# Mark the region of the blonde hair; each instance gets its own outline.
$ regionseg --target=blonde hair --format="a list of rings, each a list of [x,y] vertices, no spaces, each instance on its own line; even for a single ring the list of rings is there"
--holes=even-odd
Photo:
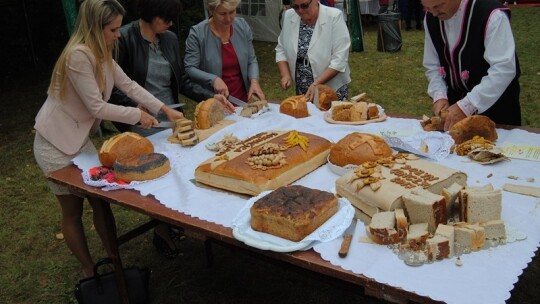
[[[223,7],[227,10],[231,10],[236,9],[240,2],[240,0],[208,0],[207,5],[208,9],[211,15],[216,10],[218,6],[223,5]]]
[[[120,15],[125,15],[125,10],[120,3],[115,0],[85,0],[80,7],[74,30],[68,42],[63,50],[54,67],[49,88],[48,87],[49,94],[54,94],[56,86],[59,86],[58,92],[60,100],[63,100],[65,93],[68,60],[75,47],[82,44],[88,47],[98,62],[104,61],[110,68],[113,64],[112,49],[117,49],[115,45],[108,47],[105,42],[103,28]],[[105,88],[105,77],[101,65],[97,63],[96,78],[99,88],[102,93]]]

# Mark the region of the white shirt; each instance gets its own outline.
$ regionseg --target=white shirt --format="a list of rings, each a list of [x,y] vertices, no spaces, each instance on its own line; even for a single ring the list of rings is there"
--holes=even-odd
[[[489,64],[488,74],[482,78],[481,82],[476,86],[461,100],[456,103],[468,117],[476,112],[481,113],[487,110],[499,99],[516,75],[515,44],[508,17],[502,10],[495,10],[489,19],[484,42],[485,50],[483,57]],[[447,99],[447,85],[439,71],[441,65],[427,27],[425,27],[425,43],[423,64],[426,69],[425,74],[429,81],[428,92],[435,102],[440,99]],[[461,31],[461,26],[467,1],[462,1],[458,10],[454,16],[443,22],[450,51],[454,48]]]

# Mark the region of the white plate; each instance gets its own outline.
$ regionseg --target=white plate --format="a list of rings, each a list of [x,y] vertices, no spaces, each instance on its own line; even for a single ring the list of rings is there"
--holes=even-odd
[[[344,166],[340,166],[333,164],[330,160],[328,155],[327,163],[331,171],[340,176],[341,176],[354,169],[358,167],[358,165],[350,164]]]
[[[323,242],[330,241],[341,236],[349,225],[354,215],[354,209],[348,200],[341,198],[338,199],[338,212],[316,230],[299,242],[295,242],[263,232],[256,231],[251,228],[251,221],[250,208],[256,201],[272,191],[266,191],[250,199],[232,222],[233,230],[233,236],[247,245],[258,249],[267,250],[278,252],[289,252],[309,249],[314,242],[319,241]]]

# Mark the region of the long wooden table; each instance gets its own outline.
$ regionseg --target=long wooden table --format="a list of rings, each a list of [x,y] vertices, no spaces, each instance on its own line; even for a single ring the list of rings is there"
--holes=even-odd
[[[108,207],[112,204],[127,208],[154,218],[183,228],[205,236],[209,242],[216,241],[249,251],[280,261],[346,282],[364,287],[364,291],[368,295],[394,302],[402,302],[409,300],[421,303],[437,303],[431,299],[407,291],[382,284],[366,277],[338,267],[322,259],[319,254],[312,249],[311,250],[288,253],[280,253],[252,248],[235,239],[232,234],[232,229],[213,223],[198,219],[168,208],[163,205],[152,196],[143,196],[134,190],[103,191],[98,188],[84,184],[80,170],[75,165],[71,165],[51,173],[47,176],[53,182],[64,185],[76,192],[89,196],[101,198]],[[131,233],[118,237],[114,225],[114,219],[105,214],[108,225],[107,229],[113,246],[111,250],[115,253],[112,257],[116,270],[122,269],[122,265],[118,246],[137,233]],[[120,293],[123,297],[123,303],[128,303],[126,286],[121,271],[116,271]],[[153,226],[148,224],[140,230]]]
[[[114,204],[149,216],[155,219],[185,228],[187,230],[205,237],[207,249],[211,249],[210,245],[214,242],[225,244],[263,256],[318,273],[342,281],[364,287],[365,294],[392,302],[405,302],[409,300],[421,303],[436,303],[431,298],[418,295],[412,292],[407,291],[384,284],[334,265],[327,261],[322,259],[318,253],[313,250],[301,251],[289,253],[281,253],[256,249],[248,246],[234,238],[232,234],[232,229],[210,222],[195,218],[180,212],[169,209],[152,196],[143,196],[134,190],[124,190],[106,191],[84,184],[80,170],[75,165],[71,165],[51,173],[47,176],[53,182],[67,186],[75,192],[89,196],[101,198],[107,206],[103,214],[107,222],[108,237],[112,246],[111,250],[114,254],[112,257],[116,270],[122,269],[122,265],[118,246],[127,241],[132,237],[151,228],[155,223],[147,223],[120,237],[116,234],[116,228],[114,224],[114,216],[110,210],[110,204]],[[124,303],[128,303],[126,285],[121,271],[116,271],[119,290]],[[528,127],[518,127],[533,133],[540,133],[540,129]],[[411,115],[399,115],[391,114],[388,116],[403,118],[419,118]],[[516,126],[497,125],[502,129],[512,129]]]

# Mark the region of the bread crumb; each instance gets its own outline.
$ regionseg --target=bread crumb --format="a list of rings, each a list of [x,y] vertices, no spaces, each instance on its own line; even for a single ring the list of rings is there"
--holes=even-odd
[[[529,177],[525,179],[527,180],[525,181],[532,183],[535,181],[535,178],[531,177]]]
[[[490,172],[487,176],[487,178],[489,178],[493,176],[492,172],[491,174]]]
[[[463,261],[459,258],[461,257],[457,257],[456,261],[455,262],[455,263],[457,266],[461,266],[463,265]]]
[[[507,178],[515,180],[518,180],[519,178],[519,177],[511,175],[512,176],[508,176]]]

